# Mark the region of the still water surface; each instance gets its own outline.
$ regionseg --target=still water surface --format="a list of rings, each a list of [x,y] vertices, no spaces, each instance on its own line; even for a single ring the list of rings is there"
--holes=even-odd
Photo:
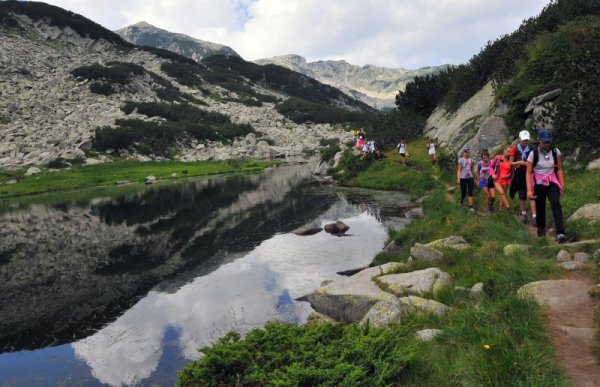
[[[317,288],[323,280],[339,277],[335,272],[367,265],[384,245],[388,226],[401,227],[408,221],[403,215],[409,199],[401,193],[323,188],[311,176],[307,166],[292,166],[273,169],[258,175],[216,177],[165,187],[156,187],[114,198],[98,198],[90,201],[28,206],[2,215],[0,237],[0,386],[65,385],[173,385],[177,369],[199,356],[198,348],[209,343],[230,330],[244,332],[274,319],[296,323],[303,323],[312,309],[308,303],[294,300]],[[349,236],[337,237],[324,233],[301,237],[290,232],[301,225],[321,226],[340,219],[350,226]]]

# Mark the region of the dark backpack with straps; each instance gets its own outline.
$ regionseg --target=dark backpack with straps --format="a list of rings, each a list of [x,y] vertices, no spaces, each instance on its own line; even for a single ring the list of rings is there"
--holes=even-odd
[[[533,167],[534,169],[539,160],[539,148],[540,147],[536,146],[531,151],[533,154]],[[557,159],[556,149],[552,146],[550,149],[551,151],[554,163],[554,170],[555,174],[558,170]]]

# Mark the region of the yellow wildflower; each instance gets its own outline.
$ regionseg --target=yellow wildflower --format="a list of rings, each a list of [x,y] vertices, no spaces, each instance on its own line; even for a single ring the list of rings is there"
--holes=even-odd
[[[483,347],[485,350],[488,350],[492,347],[488,344],[484,344]]]

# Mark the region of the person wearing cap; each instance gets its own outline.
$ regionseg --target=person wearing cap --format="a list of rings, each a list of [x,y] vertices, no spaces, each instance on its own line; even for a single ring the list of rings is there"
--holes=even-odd
[[[469,209],[474,212],[474,195],[473,197],[474,186],[473,161],[470,157],[470,149],[467,145],[463,149],[463,153],[461,157],[458,162],[457,177],[457,181],[460,186],[461,191],[461,195],[460,204],[462,205],[464,200],[468,192],[468,199]]]
[[[527,223],[528,219],[526,209],[527,194],[526,175],[526,160],[531,150],[529,146],[530,134],[527,130],[522,130],[519,135],[520,142],[512,146],[510,152],[510,161],[514,167],[514,171],[511,182],[509,192],[511,199],[513,198],[518,191],[519,196],[521,216],[523,223]],[[530,201],[530,206],[532,219],[532,223],[536,225],[536,214],[535,201]]]
[[[527,175],[526,179],[527,189],[527,195],[530,200],[535,200],[537,212],[537,236],[541,237],[546,235],[546,215],[545,210],[546,198],[550,203],[554,219],[556,231],[556,240],[560,243],[564,243],[567,239],[565,233],[564,223],[562,209],[560,202],[560,197],[564,190],[565,186],[564,176],[561,158],[561,153],[558,148],[552,147],[552,133],[546,129],[541,129],[538,135],[539,145],[532,150],[527,159]]]

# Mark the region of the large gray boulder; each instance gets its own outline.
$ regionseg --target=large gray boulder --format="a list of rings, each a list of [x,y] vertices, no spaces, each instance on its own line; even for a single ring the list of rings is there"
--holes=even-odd
[[[589,162],[586,168],[588,170],[599,169],[600,167],[600,158],[594,160]]]
[[[582,282],[574,280],[547,280],[543,281],[538,281],[527,284],[518,289],[517,293],[523,298],[531,297],[540,305],[554,309],[586,303],[589,298],[589,286]]]
[[[531,99],[524,111],[526,113],[532,112],[536,106],[540,106],[545,103],[554,99],[562,93],[562,89],[559,88],[546,93],[535,97]]]
[[[377,281],[387,288],[390,291],[399,296],[414,295],[418,296],[435,293],[445,287],[449,286],[452,280],[451,276],[437,268],[427,268],[429,269],[420,270],[407,273],[383,275],[377,278]]]
[[[412,256],[414,260],[419,262],[434,263],[434,264],[442,262],[444,258],[444,256],[441,252],[434,248],[429,246],[418,243],[414,243],[416,244],[410,250]]]
[[[594,222],[600,220],[600,204],[595,204],[589,203],[591,204],[586,204],[577,210],[569,217],[568,221],[573,221],[581,219],[590,220],[588,221]]]
[[[395,296],[380,289],[373,280],[374,277],[390,272],[402,266],[402,263],[388,263],[388,264],[366,269],[350,277],[339,279],[319,288],[302,298],[307,300],[316,311],[331,317],[337,321],[348,323],[356,323],[360,322],[368,311],[376,304],[381,301],[385,301],[394,302]]]
[[[391,323],[400,323],[407,314],[406,310],[397,298],[392,299],[378,302],[367,312],[360,322],[361,326],[367,324],[374,327],[379,328],[385,327]]]

